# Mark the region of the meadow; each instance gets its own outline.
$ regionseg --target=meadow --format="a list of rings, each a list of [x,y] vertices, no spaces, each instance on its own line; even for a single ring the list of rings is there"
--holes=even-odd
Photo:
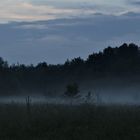
[[[26,104],[9,103],[11,104],[0,104],[0,140],[140,140],[140,106],[121,106],[117,105],[107,106],[98,106],[86,104],[78,105],[64,105],[42,104],[31,104],[30,107]]]

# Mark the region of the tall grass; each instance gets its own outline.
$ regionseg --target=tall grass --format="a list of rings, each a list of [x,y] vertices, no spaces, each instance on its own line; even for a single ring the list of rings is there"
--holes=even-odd
[[[41,104],[40,105],[32,104],[30,107],[30,119],[27,109],[27,105],[13,103],[11,104],[0,104],[0,140],[140,140],[140,107],[136,106],[112,106],[114,107],[107,106],[105,107],[101,106],[97,106],[86,104],[77,106],[71,105],[63,105]]]

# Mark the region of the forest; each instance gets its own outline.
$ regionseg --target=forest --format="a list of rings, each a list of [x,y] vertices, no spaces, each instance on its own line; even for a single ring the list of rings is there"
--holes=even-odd
[[[64,85],[75,82],[79,84],[82,81],[90,81],[94,80],[95,81],[99,79],[103,79],[119,77],[122,79],[126,77],[140,77],[140,49],[137,45],[132,43],[128,44],[124,43],[124,44],[118,47],[106,47],[103,51],[90,54],[85,60],[79,57],[75,58],[71,60],[66,60],[65,64],[56,64],[58,65],[47,64],[47,62],[42,62],[36,65],[29,65],[19,64],[9,65],[7,61],[3,60],[3,58],[0,58],[0,96],[18,95],[22,95],[26,93],[34,93],[39,94],[48,95],[52,96],[57,94],[55,90],[57,90],[57,87],[64,87]],[[50,90],[53,89],[53,92]]]

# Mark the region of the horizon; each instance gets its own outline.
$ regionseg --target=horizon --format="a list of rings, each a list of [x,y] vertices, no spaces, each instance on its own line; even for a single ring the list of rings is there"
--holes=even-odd
[[[96,51],[98,52],[90,52],[87,56],[86,58],[83,58],[79,56],[74,57],[70,59],[67,58],[63,63],[59,63],[53,64],[46,62],[48,61],[43,61],[43,60],[39,62],[35,63],[37,64],[30,63],[30,64],[15,62],[17,63],[11,63],[13,64],[10,63],[5,59],[0,56],[0,59],[4,62],[6,62],[9,67],[14,66],[21,66],[22,65],[27,66],[31,66],[35,67],[39,65],[39,64],[43,64],[44,63],[48,65],[48,66],[52,66],[63,65],[67,62],[72,62],[73,60],[78,58],[79,60],[79,58],[84,61],[86,62],[88,59],[90,55],[99,54],[101,53],[104,54],[104,50],[108,49],[109,48],[116,49],[117,48],[118,49],[122,46],[127,45],[128,48],[130,45],[135,45],[132,47],[136,47],[135,46],[139,49],[137,50],[140,51],[140,46],[139,45],[132,42],[130,43],[124,43],[126,42],[122,43],[121,45],[117,46],[108,46],[106,47],[102,50]]]

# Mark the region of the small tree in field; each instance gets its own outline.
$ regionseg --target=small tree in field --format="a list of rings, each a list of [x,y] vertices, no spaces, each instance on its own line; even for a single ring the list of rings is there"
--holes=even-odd
[[[66,86],[65,96],[66,95],[70,97],[73,97],[78,94],[79,90],[79,88],[77,84],[75,82],[74,84],[70,84]]]
[[[71,106],[72,104],[72,98],[78,94],[79,92],[79,88],[77,84],[75,82],[74,84],[70,84],[66,86],[66,88],[65,95],[69,97],[70,97],[71,101]]]

